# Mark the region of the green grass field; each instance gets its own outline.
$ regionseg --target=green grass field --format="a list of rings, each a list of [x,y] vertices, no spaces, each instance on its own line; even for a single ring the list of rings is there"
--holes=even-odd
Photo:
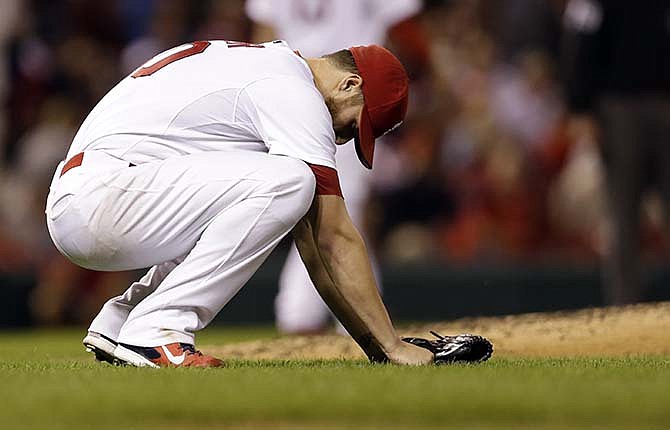
[[[617,429],[670,428],[670,357],[577,359],[572,358],[520,359],[497,357],[482,365],[411,368],[387,365],[373,365],[360,361],[230,361],[227,369],[152,369],[118,368],[97,363],[81,347],[82,330],[0,333],[0,372],[1,378],[0,429],[111,429],[326,428],[413,428],[497,428],[558,429],[562,428]],[[244,329],[211,329],[198,338],[201,345],[276,337],[272,329]]]

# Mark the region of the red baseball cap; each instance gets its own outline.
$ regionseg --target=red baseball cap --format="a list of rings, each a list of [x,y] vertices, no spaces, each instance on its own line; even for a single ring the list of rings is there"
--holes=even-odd
[[[360,161],[366,168],[371,169],[373,161],[375,139],[386,134],[399,126],[404,120],[408,104],[408,79],[406,71],[398,59],[389,50],[377,45],[349,47],[363,82],[362,90],[365,101],[359,121],[359,130],[358,135],[355,139],[355,147]]]

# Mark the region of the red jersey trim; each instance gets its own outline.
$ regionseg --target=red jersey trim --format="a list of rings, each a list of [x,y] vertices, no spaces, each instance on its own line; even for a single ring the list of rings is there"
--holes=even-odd
[[[342,197],[342,193],[337,172],[335,169],[324,166],[311,164],[307,163],[311,169],[316,179],[316,195],[336,195]]]

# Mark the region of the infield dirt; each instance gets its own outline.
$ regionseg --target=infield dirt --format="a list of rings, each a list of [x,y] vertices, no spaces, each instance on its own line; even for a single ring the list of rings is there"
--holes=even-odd
[[[611,357],[649,355],[670,355],[670,302],[643,304],[620,307],[596,308],[567,312],[536,313],[499,317],[470,318],[410,326],[400,330],[401,335],[431,337],[429,329],[445,335],[468,332],[483,335],[494,343],[495,351],[494,356],[519,357],[574,357],[578,356]],[[202,345],[203,350],[224,358],[261,359],[319,359],[364,358],[362,352],[348,336],[330,335],[291,336],[272,340],[244,342],[223,346]]]

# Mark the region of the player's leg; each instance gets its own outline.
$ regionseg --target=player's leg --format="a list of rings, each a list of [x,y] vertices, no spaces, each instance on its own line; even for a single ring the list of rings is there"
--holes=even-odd
[[[120,329],[125,322],[131,310],[141,301],[156,289],[163,280],[183,259],[184,257],[156,265],[150,268],[146,274],[139,280],[132,283],[128,289],[122,294],[112,298],[105,303],[100,311],[89,326],[89,332],[98,333],[116,342]]]
[[[640,139],[639,126],[636,110],[630,107],[627,101],[618,99],[609,99],[601,106],[602,146],[606,178],[606,186],[608,202],[609,235],[608,246],[605,252],[603,270],[606,300],[610,304],[622,304],[634,302],[640,299],[642,287],[640,268],[640,257],[639,230],[641,197],[644,183],[647,143]]]
[[[282,236],[287,233],[311,204],[315,180],[308,167],[298,160],[259,153],[208,153],[186,156],[114,171],[110,174],[99,175],[99,165],[85,161],[96,157],[87,157],[74,176],[69,174],[70,190],[66,185],[55,191],[48,208],[48,224],[55,243],[63,253],[82,266],[102,270],[125,270],[154,265],[188,254],[191,259],[220,260],[213,271],[222,270],[231,272],[225,285],[218,285],[202,296],[207,302],[214,296],[221,296],[219,308],[240,288]],[[201,276],[200,287],[216,282],[218,278],[208,271],[192,267],[189,274],[181,273],[181,280],[195,281]],[[229,268],[225,263],[232,263],[251,241],[263,249],[250,255],[237,267]],[[184,312],[194,312],[199,316],[207,316],[203,325],[214,316],[192,304],[183,307]],[[206,255],[191,252],[198,243]],[[59,205],[60,196],[67,196],[68,203]],[[134,326],[143,318],[135,318]]]
[[[191,251],[208,225],[221,213],[247,199],[262,200],[278,200],[277,194],[285,194],[297,191],[292,188],[278,191],[274,188],[289,187],[284,183],[314,177],[305,163],[294,159],[253,152],[210,152],[183,156],[99,174],[98,163],[88,163],[90,156],[86,156],[82,165],[62,177],[71,189],[56,192],[47,220],[54,244],[74,262],[85,268],[107,271],[133,270],[156,265],[185,256]],[[60,209],[58,198],[60,194],[69,196],[69,202]]]
[[[311,203],[314,189],[314,176],[304,163],[285,157],[267,156],[266,163],[258,167],[266,170],[267,181],[260,181],[246,197],[237,200],[223,210],[207,224],[197,242],[182,262],[168,274],[155,291],[139,303],[130,313],[119,335],[119,342],[126,344],[151,347],[174,342],[193,343],[194,332],[206,326],[229,300],[238,292],[278,243],[304,214]]]
[[[663,258],[667,258],[668,246],[670,246],[670,120],[670,100],[665,100],[660,98],[648,102],[645,111],[645,115],[647,124],[645,127],[645,140],[649,142],[654,147],[653,152],[656,163],[655,169],[658,180],[658,186],[663,203],[665,212],[663,230],[664,242],[666,254]]]
[[[294,243],[292,243],[279,278],[279,291],[275,300],[275,316],[277,328],[283,333],[292,334],[302,334],[315,333],[323,330],[329,321],[330,311],[317,292],[298,253]]]
[[[116,364],[118,360],[115,355],[115,351],[118,344],[117,340],[120,329],[125,322],[131,310],[149,294],[155,290],[165,277],[183,258],[153,266],[139,281],[133,282],[129,288],[122,294],[107,301],[89,327],[87,334],[82,341],[87,351],[93,353],[97,360]]]

